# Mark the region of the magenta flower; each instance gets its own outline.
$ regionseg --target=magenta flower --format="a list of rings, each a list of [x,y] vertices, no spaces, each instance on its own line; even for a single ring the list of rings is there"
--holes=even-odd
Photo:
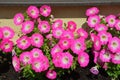
[[[93,42],[94,46],[93,44],[95,50],[97,50],[97,51],[101,49],[101,42],[99,37],[97,36],[96,36]]]
[[[58,19],[57,21],[56,19],[52,25],[52,29],[58,28],[62,28],[63,22],[63,20]]]
[[[14,44],[12,41],[5,39],[1,41],[0,48],[3,52],[12,52],[12,51]]]
[[[51,13],[51,7],[47,5],[44,5],[40,7],[40,14],[45,17],[48,17]]]
[[[108,69],[108,67],[107,63],[104,63],[103,67],[102,68],[106,70]]]
[[[58,39],[61,38],[62,35],[64,31],[62,28],[56,28],[52,30],[53,37]]]
[[[55,79],[56,79],[57,75],[57,73],[53,70],[49,70],[46,75],[47,78],[52,80]]]
[[[52,58],[55,54],[56,56],[56,53],[64,51],[60,48],[60,46],[59,45],[55,45],[51,50],[51,51]]]
[[[46,38],[50,40],[52,40],[53,34],[50,34],[46,35]]]
[[[34,22],[32,21],[25,21],[22,25],[21,31],[25,34],[31,33],[33,31],[34,27]]]
[[[113,54],[112,58],[112,62],[115,64],[120,64],[120,51],[118,52],[114,54]]]
[[[23,23],[24,19],[24,17],[22,13],[18,13],[14,16],[13,20],[15,25],[19,25]]]
[[[86,52],[82,52],[78,54],[78,63],[79,63],[81,67],[86,67],[88,65],[89,61],[89,56]]]
[[[97,7],[93,7],[88,9],[87,8],[86,15],[86,16],[90,16],[97,15],[99,13],[99,9]]]
[[[120,20],[116,20],[115,28],[118,30],[120,30]]]
[[[71,50],[76,54],[78,54],[86,49],[86,46],[83,38],[78,38],[80,39],[73,40],[71,43]]]
[[[48,21],[41,21],[38,25],[38,30],[39,28],[40,32],[44,33],[48,33],[50,30],[50,23],[49,25]]]
[[[12,64],[16,72],[19,72],[20,70],[20,62],[18,57],[17,56],[13,56],[12,59]]]
[[[13,29],[12,29],[9,27],[6,26],[1,28],[3,36],[3,39],[12,39],[13,38],[15,33],[14,33]]]
[[[60,60],[62,56],[63,53],[61,52],[57,52],[59,53],[55,53],[55,55],[53,55],[52,61],[55,67],[61,67],[60,62],[61,64]]]
[[[25,65],[33,63],[32,62],[32,56],[30,52],[22,52],[20,55],[20,62],[24,64]]]
[[[96,37],[97,37],[96,34],[92,33],[90,33],[90,37],[93,42],[94,42]]]
[[[67,38],[71,40],[75,39],[74,38],[74,36],[73,32],[72,32],[69,30],[65,30],[62,35],[61,38]]]
[[[17,47],[23,50],[27,49],[31,44],[30,38],[26,36],[23,36],[17,40],[16,43],[17,43]]]
[[[99,52],[95,51],[93,51],[94,57],[94,63],[97,64],[99,57]]]
[[[114,27],[114,26],[116,22],[116,16],[114,15],[110,15],[106,17],[106,22],[108,23],[109,27]]]
[[[94,74],[94,75],[98,75],[99,73],[99,69],[98,71],[97,66],[93,67],[90,69],[90,72]]]
[[[85,40],[88,36],[88,34],[83,28],[79,28],[77,31],[78,35],[81,37],[85,38]]]
[[[98,24],[95,26],[95,30],[99,32],[102,31],[107,31],[108,29],[108,27],[103,24]]]
[[[101,44],[104,45],[108,43],[108,42],[112,37],[111,33],[104,31],[102,31],[98,33],[98,35],[100,38]]]
[[[31,44],[34,46],[39,48],[43,45],[44,39],[42,35],[38,33],[34,33],[31,37]]]
[[[29,6],[27,10],[27,14],[32,18],[36,19],[39,15],[39,9],[35,6]]]
[[[58,41],[60,42],[58,43],[61,48],[61,49],[66,50],[70,48],[71,44],[71,40],[67,38],[62,38]]]
[[[46,56],[43,56],[39,58],[34,58],[32,64],[32,69],[36,72],[41,72],[47,70],[49,66],[49,62]]]
[[[110,62],[111,56],[112,58],[110,51],[104,50],[106,49],[102,49],[100,52],[100,54],[99,58],[100,58],[102,62]]]
[[[94,27],[100,23],[100,17],[96,15],[88,17],[88,21],[87,22],[89,27],[93,28]]]
[[[43,54],[42,50],[41,50],[37,48],[33,48],[31,51],[32,57],[35,58],[39,58],[43,56]]]
[[[70,31],[74,32],[76,29],[77,24],[73,21],[69,21],[68,24],[68,26],[67,26]]]
[[[60,59],[60,67],[64,69],[69,69],[72,65],[73,61],[73,57],[69,52],[65,52],[63,53],[62,54],[62,55]]]
[[[114,53],[120,50],[120,39],[116,37],[113,37],[113,38],[109,40],[108,46],[109,50],[113,52]]]
[[[32,64],[32,69],[36,72],[42,72],[44,67],[42,64],[43,64],[43,60],[40,59],[42,58],[39,58],[35,59],[37,58],[33,59]]]

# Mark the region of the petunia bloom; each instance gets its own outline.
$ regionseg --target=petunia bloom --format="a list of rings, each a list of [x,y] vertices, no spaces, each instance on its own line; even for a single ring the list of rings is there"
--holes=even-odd
[[[24,17],[22,13],[18,13],[14,16],[13,20],[15,25],[19,25],[23,23],[24,19]]]
[[[86,67],[88,65],[89,61],[89,55],[85,52],[80,52],[78,56],[78,63],[79,63],[81,67]]]
[[[34,28],[34,22],[32,21],[25,21],[22,25],[21,31],[23,32],[21,33],[27,34],[32,32]]]
[[[39,48],[43,45],[44,39],[42,35],[38,33],[34,33],[31,37],[30,40],[31,38],[31,42],[32,46],[38,47]]]
[[[40,14],[45,17],[48,17],[51,13],[51,7],[47,5],[44,5],[40,7]]]
[[[57,73],[53,70],[49,70],[46,74],[46,76],[47,78],[52,80],[55,79],[56,79],[57,75]]]
[[[32,18],[36,19],[39,15],[39,9],[35,6],[29,6],[27,10],[27,14]]]
[[[20,70],[20,62],[18,57],[17,56],[13,56],[12,59],[12,64],[16,72],[19,72]]]
[[[48,21],[41,21],[38,25],[38,30],[39,28],[40,32],[44,33],[48,33],[50,30],[50,23],[49,25]]]

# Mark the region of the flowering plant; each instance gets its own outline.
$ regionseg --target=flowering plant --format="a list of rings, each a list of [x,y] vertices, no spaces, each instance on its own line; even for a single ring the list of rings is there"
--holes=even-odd
[[[6,63],[7,62],[8,63],[11,57],[11,54],[9,53],[11,53],[14,46],[14,44],[12,40],[10,40],[14,37],[14,33],[13,29],[9,28],[11,27],[5,26],[4,27],[0,27],[0,64],[4,65],[1,63]],[[2,55],[2,53],[3,53],[3,54]]]
[[[89,61],[89,56],[87,52],[89,52],[88,48],[92,47],[91,46],[91,43],[88,38],[88,33],[82,28],[78,28],[77,30],[77,26],[75,22],[74,21],[70,21],[66,24],[60,19],[54,20],[54,18],[51,14],[51,7],[47,5],[44,5],[39,8],[39,9],[35,6],[29,6],[25,14],[19,13],[14,16],[14,23],[17,25],[22,25],[21,29],[22,33],[22,35],[16,42],[16,43],[13,54],[12,63],[16,71],[22,73],[24,77],[32,79],[33,78],[38,79],[45,78],[45,74],[48,79],[56,79],[57,75],[58,77],[61,76],[65,71],[69,71],[68,72],[75,69],[77,65],[78,66],[85,67],[88,65]]]
[[[92,50],[94,57],[94,64],[95,62],[96,66],[90,69],[90,71],[95,74],[98,74],[98,72],[97,68],[100,68],[101,67],[105,69],[109,76],[110,76],[114,79],[118,78],[119,75],[120,77],[120,30],[119,32],[120,28],[120,21],[119,16],[116,16],[112,14],[107,16],[101,15],[99,15],[99,10],[97,7],[94,7],[87,9],[86,14],[88,18],[87,19],[87,23],[90,28],[91,41],[93,42],[93,46]],[[93,71],[94,70],[96,71]]]

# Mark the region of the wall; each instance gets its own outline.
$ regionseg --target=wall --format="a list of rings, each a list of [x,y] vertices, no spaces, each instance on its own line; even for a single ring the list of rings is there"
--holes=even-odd
[[[86,20],[85,12],[87,8],[92,7],[90,6],[51,6],[52,8],[52,14],[53,14],[55,18],[63,19],[65,23],[66,22],[70,20],[72,20],[76,22],[78,27],[85,26],[84,24]],[[9,26],[14,29],[16,34],[15,35],[14,40],[13,38],[14,43],[18,37],[18,35],[20,32],[20,26],[16,26],[13,24],[13,20],[12,19],[16,13],[20,12],[24,12],[27,8],[27,6],[0,6],[0,27],[5,26]],[[120,5],[111,5],[113,6],[109,5],[101,5],[96,6],[100,9],[100,14],[105,15],[111,14],[115,14],[115,15],[120,13]]]

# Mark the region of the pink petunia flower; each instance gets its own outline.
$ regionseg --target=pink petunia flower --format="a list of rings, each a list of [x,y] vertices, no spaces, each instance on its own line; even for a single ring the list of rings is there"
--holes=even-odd
[[[38,33],[34,33],[31,37],[31,44],[34,46],[39,48],[43,45],[44,39],[42,35]]]
[[[100,58],[102,62],[110,62],[111,56],[112,58],[110,51],[104,50],[106,49],[102,49],[100,52],[100,54],[99,58]]]
[[[52,58],[56,53],[64,51],[60,48],[60,46],[59,45],[55,45],[51,50],[51,52]]]
[[[103,24],[98,24],[95,26],[95,30],[99,32],[102,31],[107,31],[108,29],[108,27]]]
[[[53,70],[49,70],[46,75],[47,78],[52,80],[55,79],[56,79],[57,75],[57,73]]]
[[[77,24],[73,21],[69,21],[68,24],[68,26],[67,26],[70,31],[74,32],[76,29]]]
[[[9,27],[6,26],[1,28],[3,36],[3,39],[12,39],[13,38],[15,33],[14,34],[14,30]]]
[[[86,39],[88,37],[88,33],[82,28],[78,28],[80,29],[77,29],[77,32],[80,37],[82,37]]]
[[[101,42],[99,37],[97,36],[96,36],[93,43],[95,45],[93,45],[95,50],[97,50],[97,51],[101,49]]]
[[[25,21],[22,25],[21,31],[25,34],[31,33],[33,31],[34,27],[34,22],[32,21]]]
[[[44,67],[42,64],[43,64],[43,60],[40,59],[42,58],[37,58],[36,60],[36,58],[32,60],[32,69],[36,72],[42,72]]]
[[[114,55],[113,53],[112,59],[112,62],[115,64],[120,64],[120,51],[118,53],[117,51]]]
[[[60,67],[64,69],[69,69],[72,65],[73,61],[73,57],[69,52],[65,52],[63,53],[62,54],[62,55],[60,59]]]
[[[100,17],[96,15],[88,17],[88,21],[87,22],[89,27],[93,28],[94,27],[100,23]]]
[[[94,57],[94,63],[97,64],[99,56],[99,52],[95,51],[93,51]]]
[[[43,59],[41,59],[43,63],[42,65],[43,67],[43,71],[47,70],[48,69],[50,65],[49,66],[49,61],[47,57],[45,56],[41,57]]]
[[[14,16],[13,20],[15,25],[19,25],[23,23],[24,19],[24,17],[22,13],[18,13]]]
[[[102,31],[98,33],[98,35],[100,38],[101,44],[104,45],[108,43],[108,42],[112,37],[111,33],[104,31]]]
[[[50,30],[50,23],[49,25],[48,21],[41,21],[38,25],[38,30],[39,28],[40,32],[44,33],[48,33]]]
[[[36,19],[39,15],[39,9],[35,6],[29,6],[27,10],[27,14],[32,18]]]
[[[64,31],[62,28],[57,28],[52,30],[53,37],[59,39],[62,35]]]
[[[5,39],[1,41],[0,48],[3,52],[12,52],[12,51],[14,44],[12,41]]]
[[[115,28],[118,30],[120,30],[120,20],[116,20]]]
[[[99,9],[97,7],[93,7],[88,9],[87,8],[86,15],[86,16],[90,16],[97,15],[99,13]]]
[[[81,67],[86,67],[88,65],[89,61],[89,55],[85,52],[81,52],[78,56],[78,63],[79,63]]]
[[[83,38],[78,38],[80,39],[73,40],[71,43],[71,49],[75,54],[79,54],[80,52],[85,50],[86,48],[86,46]]]
[[[96,37],[97,37],[97,35],[93,33],[90,33],[90,37],[93,42],[94,42]]]
[[[46,35],[46,38],[50,40],[52,40],[53,34],[50,34]]]
[[[31,51],[32,57],[35,58],[39,58],[43,56],[43,54],[42,50],[41,50],[37,48],[33,48]]]
[[[47,57],[45,56],[43,56],[39,58],[34,58],[32,64],[32,69],[36,72],[41,72],[47,70],[49,67],[49,62]]]
[[[109,50],[113,52],[114,53],[120,50],[120,39],[116,37],[113,37],[113,38],[109,40],[108,46]]]
[[[108,23],[109,27],[114,27],[114,26],[116,22],[116,16],[114,15],[108,15],[106,18],[106,22]]]
[[[51,13],[51,7],[47,5],[44,5],[40,7],[40,14],[45,17],[48,17]]]
[[[90,69],[90,72],[94,74],[94,75],[98,75],[99,73],[99,69],[98,71],[97,66],[93,67]]]
[[[61,49],[66,50],[70,48],[71,44],[71,40],[67,38],[62,38],[58,41],[60,42],[58,43],[61,48]]]
[[[63,34],[62,34],[61,38],[67,38],[71,40],[75,39],[74,38],[74,34],[69,30],[64,30]]]
[[[13,56],[12,59],[12,64],[16,72],[19,72],[20,70],[20,62],[18,57],[17,56]]]
[[[61,64],[60,60],[62,56],[63,53],[61,52],[59,52],[54,55],[53,56],[52,61],[55,67],[61,67],[60,62]]]
[[[23,50],[27,49],[31,44],[30,38],[26,36],[23,36],[16,41],[17,43],[17,47]]]
[[[52,29],[61,28],[62,28],[63,22],[62,20],[58,19],[57,21],[56,19],[52,25]]]
[[[31,64],[33,59],[32,60],[32,56],[30,52],[22,52],[20,55],[20,62],[25,65],[30,64]]]

